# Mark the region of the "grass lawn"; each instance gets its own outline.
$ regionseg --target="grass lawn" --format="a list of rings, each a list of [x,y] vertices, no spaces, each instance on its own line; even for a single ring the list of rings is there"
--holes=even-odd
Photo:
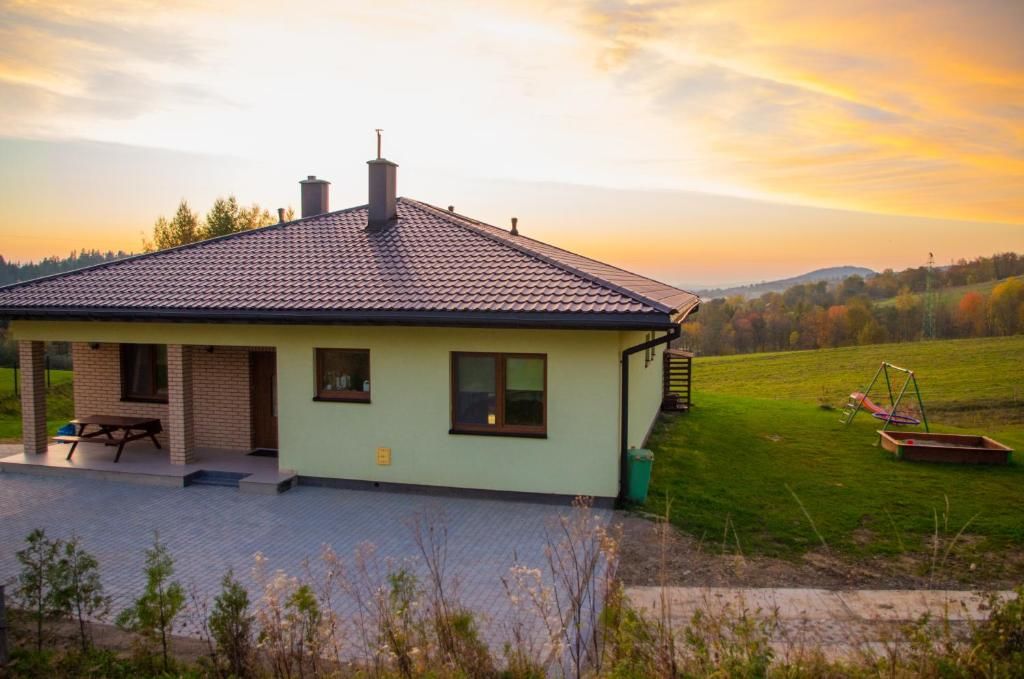
[[[20,400],[14,390],[14,371],[10,368],[0,368],[0,442],[20,442],[22,432]],[[48,391],[47,402],[48,431],[52,436],[58,428],[73,417],[72,371],[51,370],[52,385]]]
[[[915,371],[928,413],[938,421],[982,429],[995,423],[1024,424],[1024,336],[1008,337],[873,345],[813,351],[767,353],[735,356],[700,358],[695,361],[694,387],[699,390],[716,393],[774,399],[797,400],[816,404],[823,401],[837,407],[844,405],[851,391],[865,387],[883,360]]]
[[[951,341],[703,359],[695,360],[695,408],[689,414],[662,419],[649,443],[656,456],[648,511],[663,512],[666,497],[671,498],[673,523],[720,549],[728,522],[730,548],[738,540],[744,553],[791,557],[822,545],[817,531],[831,549],[856,555],[930,551],[938,517],[939,533],[947,543],[973,517],[959,544],[985,552],[1004,546],[1024,547],[1024,408],[1016,389],[1024,389],[1024,337]],[[967,431],[989,434],[1021,452],[1010,467],[992,468],[897,462],[874,444],[877,421],[862,413],[849,428],[839,424],[839,411],[820,408],[821,398],[839,408],[850,391],[867,383],[882,358],[917,371],[926,405],[934,416],[933,431],[966,431],[947,423],[950,418],[969,425]]]

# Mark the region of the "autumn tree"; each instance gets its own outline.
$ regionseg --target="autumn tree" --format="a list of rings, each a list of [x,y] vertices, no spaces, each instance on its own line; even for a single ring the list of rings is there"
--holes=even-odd
[[[919,297],[913,294],[909,288],[905,287],[895,299],[895,308],[898,314],[897,341],[911,341],[919,338],[921,332],[923,319],[921,303]]]
[[[1019,278],[1010,278],[995,287],[992,291],[989,302],[989,313],[994,330],[998,333],[1004,335],[1011,335],[1023,329],[1021,325],[1022,309],[1024,305],[1024,282]]]
[[[984,297],[979,292],[969,291],[963,295],[958,303],[955,318],[956,325],[960,333],[965,337],[983,336],[986,331],[987,321],[986,302]]]

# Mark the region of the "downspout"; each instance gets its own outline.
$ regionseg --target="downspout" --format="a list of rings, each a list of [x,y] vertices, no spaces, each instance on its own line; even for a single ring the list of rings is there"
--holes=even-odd
[[[670,329],[664,336],[647,341],[625,349],[622,353],[621,364],[621,395],[620,402],[621,406],[620,423],[621,428],[619,486],[619,501],[624,500],[626,493],[628,462],[628,429],[629,391],[629,357],[634,354],[664,344],[668,344],[681,336],[681,325],[677,323],[672,325]]]

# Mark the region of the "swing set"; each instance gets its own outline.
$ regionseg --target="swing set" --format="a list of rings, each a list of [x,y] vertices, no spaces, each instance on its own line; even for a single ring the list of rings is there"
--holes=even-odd
[[[840,420],[845,425],[849,425],[860,410],[870,412],[873,417],[884,422],[881,431],[885,431],[890,425],[903,426],[915,426],[923,424],[926,432],[930,432],[923,402],[914,372],[883,361],[868,386],[863,392],[852,392]],[[884,380],[889,400],[888,409],[874,403],[868,396],[881,376]],[[911,385],[919,408],[920,419],[905,411],[900,412],[899,407]],[[892,373],[901,374],[905,376],[896,390],[897,382]]]

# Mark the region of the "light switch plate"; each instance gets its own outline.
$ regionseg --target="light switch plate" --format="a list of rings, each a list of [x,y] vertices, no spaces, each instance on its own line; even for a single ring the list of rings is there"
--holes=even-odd
[[[378,465],[387,466],[391,464],[391,448],[385,447],[378,447],[376,450],[376,461]]]

